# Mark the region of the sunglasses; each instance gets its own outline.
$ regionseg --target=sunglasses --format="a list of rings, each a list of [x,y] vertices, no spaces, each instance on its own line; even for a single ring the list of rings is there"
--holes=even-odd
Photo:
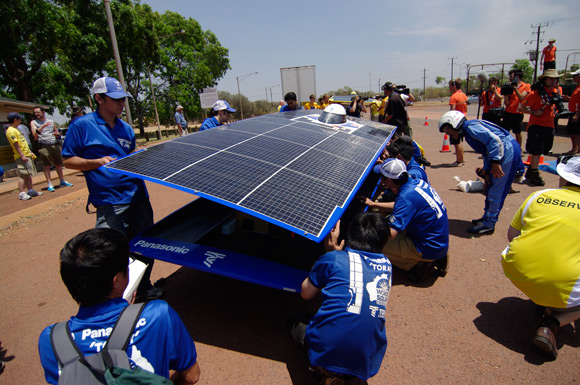
[[[123,98],[110,98],[112,101],[117,102],[124,102],[126,101],[126,97],[121,97]]]

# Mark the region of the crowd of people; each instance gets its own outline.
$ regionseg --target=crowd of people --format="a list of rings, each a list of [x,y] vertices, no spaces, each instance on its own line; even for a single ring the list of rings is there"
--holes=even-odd
[[[161,298],[164,291],[149,282],[154,260],[130,254],[128,241],[155,223],[144,180],[108,171],[101,166],[136,150],[135,130],[119,118],[128,95],[116,78],[104,77],[96,80],[91,90],[98,110],[85,116],[81,109],[76,109],[63,145],[54,122],[47,119],[42,108],[35,108],[30,132],[17,112],[8,114],[9,127],[6,131],[18,167],[20,199],[25,200],[43,194],[33,189],[31,178],[36,172],[31,140],[37,140],[49,191],[54,191],[49,170],[54,166],[62,187],[72,186],[62,175],[62,166],[85,173],[90,202],[96,209],[96,227],[72,238],[60,252],[60,269],[63,282],[79,306],[79,312],[66,323],[81,356],[99,353],[107,343],[108,331],[130,305],[122,296],[128,283],[128,266],[131,258],[141,258],[148,266],[133,300],[145,303],[125,352],[133,364],[164,377],[181,384],[194,384],[201,378],[195,344],[176,312]],[[356,214],[340,242],[340,220],[323,242],[327,253],[318,258],[302,284],[301,296],[306,300],[323,297],[318,312],[289,319],[288,328],[292,338],[306,356],[311,367],[327,383],[363,383],[378,372],[387,348],[385,322],[387,301],[392,282],[393,266],[403,271],[411,282],[420,283],[432,274],[445,277],[449,267],[449,223],[447,209],[427,176],[420,147],[413,139],[406,107],[413,98],[389,81],[383,85],[384,98],[370,108],[377,121],[395,126],[397,130],[374,169],[381,179],[375,195],[358,197],[370,210]],[[573,135],[571,152],[558,164],[559,188],[541,190],[530,195],[513,217],[507,237],[510,244],[502,254],[502,266],[507,277],[542,310],[542,324],[533,339],[534,344],[554,359],[558,354],[556,334],[560,326],[580,319],[580,251],[575,240],[580,212],[580,166],[579,146],[580,85],[569,99],[568,132]],[[549,63],[555,52],[547,51],[544,72],[534,88],[522,81],[523,74],[517,69],[508,73],[514,89],[508,94],[500,90],[497,78],[490,78],[487,89],[479,96],[484,119],[467,120],[467,98],[458,79],[449,82],[450,110],[439,119],[438,130],[448,135],[457,152],[453,166],[464,166],[462,141],[466,141],[484,160],[476,173],[486,181],[484,212],[467,232],[479,235],[492,234],[514,177],[525,172],[521,158],[523,114],[530,114],[526,148],[532,159],[525,176],[533,186],[545,185],[538,169],[539,157],[551,151],[554,135],[555,106],[549,97],[560,92],[557,85],[558,74]],[[38,347],[47,382],[56,384],[67,362],[62,361],[52,324],[41,333]],[[328,96],[309,95],[309,102],[301,106],[294,91],[286,94],[280,112],[308,109],[333,111]],[[211,110],[212,116],[203,122],[200,131],[227,124],[235,110],[225,100],[217,100]],[[354,93],[345,115],[356,117],[367,111],[363,99]],[[175,120],[183,136],[188,131],[182,105],[176,107]],[[580,83],[580,70],[573,73],[574,82]]]

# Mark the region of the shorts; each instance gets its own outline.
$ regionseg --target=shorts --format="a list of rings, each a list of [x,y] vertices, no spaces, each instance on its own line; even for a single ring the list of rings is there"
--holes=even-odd
[[[551,149],[552,149],[554,137],[554,128],[535,125],[531,125],[533,126],[528,126],[528,132],[526,144],[526,151],[532,155],[539,155],[548,154]]]
[[[15,161],[17,165],[17,169],[19,177],[24,179],[27,178],[34,176],[38,173],[37,172],[34,159],[33,159],[29,157],[27,162],[23,162],[22,158],[17,158]]]
[[[57,165],[61,166],[63,165],[63,161],[61,153],[63,148],[57,143],[54,144],[39,144],[39,154],[44,166],[45,167]]]
[[[522,131],[523,114],[519,114],[504,112],[503,116],[502,127],[508,131],[513,131],[514,134],[520,134]]]
[[[556,69],[555,61],[552,61],[548,62],[544,62],[544,71],[548,69]]]
[[[580,120],[579,120],[575,122],[572,121],[573,116],[569,118],[568,123],[566,127],[566,133],[570,135],[580,135]]]
[[[404,231],[398,233],[396,237],[388,240],[382,250],[383,254],[388,258],[393,265],[403,270],[408,271],[419,262],[434,262],[431,260],[422,258],[422,253],[417,250],[411,238]]]

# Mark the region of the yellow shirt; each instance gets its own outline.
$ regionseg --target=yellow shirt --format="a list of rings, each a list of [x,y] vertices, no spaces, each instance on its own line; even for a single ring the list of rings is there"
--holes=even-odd
[[[25,156],[30,158],[35,159],[36,157],[29,148],[25,138],[17,128],[10,126],[6,129],[6,136],[13,150],[13,155],[15,160],[21,158],[20,154],[18,152],[14,147],[14,143],[18,143],[20,148],[22,152]]]
[[[385,108],[389,97],[387,96],[382,100],[379,111],[379,115],[384,115],[385,113]]]
[[[514,238],[502,255],[502,265],[505,275],[525,294],[535,303],[544,306],[558,308],[567,308],[580,305],[580,244],[578,240],[580,217],[580,187],[566,186],[561,188],[541,190],[529,196],[514,216],[511,226],[521,231],[520,235]]]
[[[304,109],[310,110],[315,109],[321,109],[317,103],[312,103],[308,102],[304,105]]]

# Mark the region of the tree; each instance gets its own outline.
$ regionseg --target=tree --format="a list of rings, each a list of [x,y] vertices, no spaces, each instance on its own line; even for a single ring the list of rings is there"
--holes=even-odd
[[[63,9],[52,2],[41,0],[3,0],[0,4],[0,12],[4,19],[0,26],[0,51],[2,55],[0,62],[1,87],[6,95],[11,95],[20,100],[33,102],[35,98],[34,85],[38,83],[37,77],[63,76],[62,72],[49,63],[54,62],[61,47],[69,42],[69,30],[74,32],[75,28],[67,14]]]
[[[446,77],[436,76],[435,82],[437,83],[435,84],[442,85],[444,88],[446,85]]]
[[[520,79],[525,82],[530,83],[533,81],[534,69],[528,59],[516,59],[514,65],[510,68],[513,69],[519,69],[523,71],[523,79]]]
[[[177,13],[168,11],[160,16],[159,23],[155,25],[156,34],[167,37],[160,42],[160,62],[153,70],[152,76],[162,81],[158,86],[160,101],[171,105],[170,110],[178,104],[184,105],[185,113],[190,117],[201,116],[201,107],[199,101],[198,93],[204,88],[215,86],[220,78],[224,76],[226,72],[230,67],[228,56],[228,49],[221,46],[216,36],[210,31],[204,31],[196,20],[190,18],[186,19]],[[182,30],[186,32],[180,34]]]

